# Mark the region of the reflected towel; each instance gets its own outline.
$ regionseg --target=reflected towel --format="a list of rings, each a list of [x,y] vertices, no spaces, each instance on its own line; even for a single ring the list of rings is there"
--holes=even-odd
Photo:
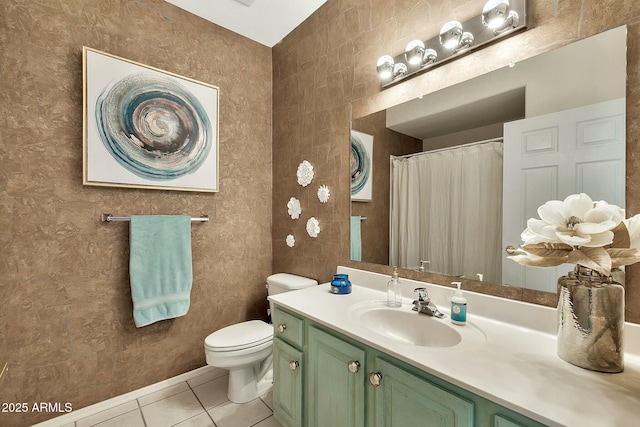
[[[192,284],[191,221],[190,216],[176,216],[154,215],[152,216],[131,216],[130,223],[130,280],[135,326],[140,327],[162,320],[182,316],[187,313],[190,305],[190,292]]]
[[[350,226],[351,234],[350,238],[351,244],[351,260],[356,261],[361,261],[361,226],[362,216],[351,216],[351,228]]]

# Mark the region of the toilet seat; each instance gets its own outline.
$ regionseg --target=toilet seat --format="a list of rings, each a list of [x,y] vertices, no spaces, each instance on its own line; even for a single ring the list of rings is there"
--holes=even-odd
[[[209,350],[217,352],[234,351],[256,347],[269,342],[273,340],[273,326],[259,320],[251,320],[228,326],[212,333],[205,340],[205,348]]]

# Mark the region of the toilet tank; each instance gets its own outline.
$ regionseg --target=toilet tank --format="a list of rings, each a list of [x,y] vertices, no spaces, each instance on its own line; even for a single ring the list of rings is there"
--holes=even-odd
[[[268,295],[270,296],[285,292],[306,288],[313,286],[317,286],[319,284],[316,280],[304,277],[286,273],[279,273],[268,276],[267,281]],[[269,301],[271,313],[273,312],[274,306],[273,302]]]

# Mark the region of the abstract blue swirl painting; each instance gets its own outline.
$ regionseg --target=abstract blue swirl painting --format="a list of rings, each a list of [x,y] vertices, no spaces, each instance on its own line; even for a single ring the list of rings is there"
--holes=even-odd
[[[175,80],[158,76],[148,76],[144,74],[134,74],[125,77],[110,87],[105,87],[96,102],[96,121],[101,140],[111,155],[125,168],[138,176],[152,180],[170,180],[192,172],[199,168],[211,149],[211,128],[208,117],[197,99]]]
[[[85,185],[108,185],[160,189],[170,189],[194,191],[217,191],[217,145],[218,89],[214,87],[86,48],[84,53],[85,101]]]
[[[351,188],[351,201],[371,201],[372,195],[372,172],[373,150],[373,136],[352,130],[350,136],[351,147],[350,156]]]

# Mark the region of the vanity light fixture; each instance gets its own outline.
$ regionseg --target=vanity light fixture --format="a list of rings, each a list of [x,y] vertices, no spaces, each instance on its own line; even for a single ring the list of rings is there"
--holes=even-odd
[[[427,49],[422,41],[418,40],[413,40],[407,44],[404,55],[406,62],[410,66],[422,66],[428,64],[434,63],[437,59],[438,53],[433,49],[429,48]]]
[[[474,37],[472,33],[468,32],[463,32],[460,42],[456,49],[459,51],[462,50],[472,47],[474,41]]]
[[[384,55],[378,59],[377,66],[377,71],[380,79],[384,80],[389,79],[393,77],[394,61],[392,57],[388,55]]]
[[[402,63],[395,63],[393,67],[393,77],[395,78],[403,76],[406,74],[408,69],[406,64]]]
[[[425,52],[425,46],[423,42],[419,40],[413,40],[407,44],[405,51],[405,57],[408,63],[412,65],[416,65],[421,63],[423,61],[423,57]]]
[[[434,63],[437,59],[438,54],[437,53],[434,49],[428,48],[430,49],[425,49],[425,51],[423,55],[423,63],[426,64],[430,64]]]
[[[440,31],[439,40],[441,45],[446,48],[452,50],[457,48],[460,44],[462,38],[463,32],[463,28],[461,23],[457,21],[451,21],[444,24]]]
[[[517,26],[519,22],[519,16],[517,12],[511,9],[509,0],[489,0],[484,6],[482,14],[482,21],[483,25],[493,30],[495,34],[502,32],[514,26]]]
[[[471,47],[473,45],[474,37],[472,33],[463,31],[462,24],[457,21],[449,21],[441,29],[439,37],[440,43],[444,48],[452,50],[455,52]]]
[[[455,21],[449,21],[442,26],[439,34],[435,37],[426,41],[414,40],[408,43],[404,52],[394,57],[387,55],[381,56],[377,62],[377,70],[383,89],[413,76],[430,68],[444,63],[460,55],[465,54],[479,48],[484,45],[526,28],[526,0],[489,0],[485,4],[481,13],[464,22]]]

